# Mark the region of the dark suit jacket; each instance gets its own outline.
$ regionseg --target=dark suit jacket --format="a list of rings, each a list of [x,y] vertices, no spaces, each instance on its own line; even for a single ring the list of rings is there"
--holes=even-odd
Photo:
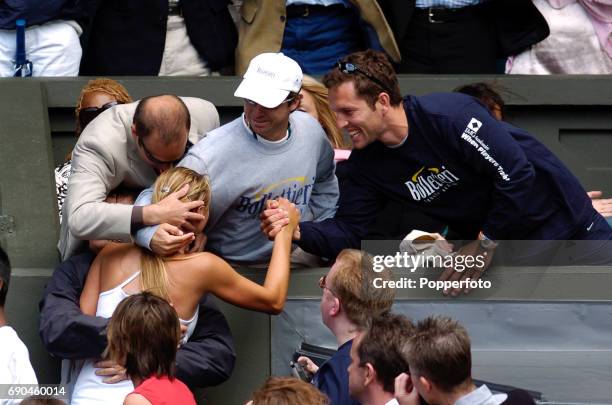
[[[73,257],[57,266],[46,287],[44,296],[39,305],[40,313],[39,333],[46,349],[52,354],[61,358],[76,359],[99,357],[107,345],[106,330],[108,319],[84,315],[79,308],[79,298],[94,256],[90,252]],[[235,355],[232,335],[224,315],[219,310],[210,297],[206,296],[200,301],[198,322],[188,342],[180,347],[177,353],[177,378],[192,387],[202,387],[218,385],[228,379],[234,367]]]
[[[547,22],[530,0],[489,0],[483,7],[483,13],[495,24],[499,48],[499,56],[504,57],[517,54],[534,44],[546,38],[550,32]],[[415,0],[378,0],[387,20],[391,27],[400,50],[414,11],[415,5]]]
[[[62,19],[65,20],[76,20],[82,27],[85,23],[85,11],[87,0],[47,0],[43,1],[37,0],[0,0],[0,29],[7,30],[14,30],[16,26],[16,20],[21,18],[26,20],[26,26],[39,25],[50,21]]]
[[[83,53],[80,75],[158,75],[164,50],[168,12],[168,0],[98,0],[91,12],[93,18],[89,28],[82,37]],[[227,8],[229,0],[182,0],[181,4],[188,35],[194,47],[212,70],[234,69],[234,53],[237,43],[237,31]]]

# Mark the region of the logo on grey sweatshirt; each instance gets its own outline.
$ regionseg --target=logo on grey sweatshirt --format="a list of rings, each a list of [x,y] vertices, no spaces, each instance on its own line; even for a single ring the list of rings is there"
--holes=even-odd
[[[287,199],[298,206],[307,206],[310,198],[315,179],[313,176],[310,183],[306,183],[306,178],[302,176],[285,179],[262,188],[252,195],[244,195],[239,198],[239,202],[235,209],[239,212],[247,212],[251,218],[258,217],[265,208],[266,201],[282,197]]]

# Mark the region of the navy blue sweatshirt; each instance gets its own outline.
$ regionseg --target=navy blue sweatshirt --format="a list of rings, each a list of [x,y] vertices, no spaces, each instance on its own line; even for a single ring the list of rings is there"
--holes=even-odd
[[[16,30],[16,20],[21,18],[26,20],[26,26],[40,25],[53,20],[76,20],[83,27],[88,17],[88,13],[94,11],[97,0],[47,0],[43,1],[37,0],[4,0],[0,2],[0,29],[7,30]]]
[[[407,96],[403,104],[409,123],[408,137],[401,147],[390,148],[377,141],[360,150],[354,150],[348,160],[350,177],[341,183],[339,205],[335,218],[316,223],[301,222],[301,239],[298,243],[304,250],[332,259],[344,248],[357,248],[386,200],[396,200],[413,206],[461,233],[476,236],[479,230],[493,240],[551,240],[570,239],[596,215],[589,198],[577,179],[543,144],[521,129],[497,120],[475,98],[457,93],[437,93],[419,97]]]
[[[349,389],[349,379],[347,370],[351,362],[350,353],[353,341],[353,338],[339,347],[336,353],[326,362],[322,365],[314,376],[312,382],[320,391],[327,395],[330,400],[331,405],[359,405],[359,402],[350,398]]]

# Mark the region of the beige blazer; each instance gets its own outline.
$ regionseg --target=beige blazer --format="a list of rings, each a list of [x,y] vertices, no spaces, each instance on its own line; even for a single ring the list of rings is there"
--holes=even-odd
[[[147,188],[156,180],[156,172],[138,155],[138,147],[131,133],[133,117],[138,102],[113,107],[103,113],[86,127],[79,138],[73,151],[71,174],[69,178],[67,196],[64,204],[63,217],[58,248],[64,261],[83,247],[83,240],[106,239],[131,241],[130,232],[132,205],[110,204],[104,202],[109,192],[121,184],[133,188]],[[182,97],[191,114],[190,140],[198,140],[207,132],[219,126],[219,115],[213,104],[203,99]]]
[[[239,39],[236,51],[236,75],[243,75],[246,70],[251,59],[261,53],[268,52],[278,52],[281,48],[286,19],[285,8],[286,0],[244,0],[241,11],[241,19],[239,25]],[[388,55],[396,62],[400,62],[400,52],[390,28],[376,0],[350,0],[360,12],[361,18],[375,29],[381,44]]]

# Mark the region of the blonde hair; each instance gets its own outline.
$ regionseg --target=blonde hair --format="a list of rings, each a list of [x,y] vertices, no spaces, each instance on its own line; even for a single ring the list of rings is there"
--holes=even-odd
[[[152,199],[152,203],[156,203],[160,201],[170,194],[179,190],[185,185],[189,184],[189,190],[187,194],[180,199],[184,202],[193,201],[204,201],[204,210],[208,209],[211,196],[210,184],[207,177],[199,174],[191,169],[180,167],[174,167],[162,173],[155,181]],[[164,258],[153,253],[146,249],[141,249],[141,276],[142,289],[167,300],[169,300],[167,285],[168,284]]]
[[[391,309],[395,296],[395,290],[388,287],[380,288],[374,288],[374,278],[380,278],[385,281],[392,279],[392,272],[387,267],[378,273],[373,271],[373,258],[368,252],[352,249],[343,249],[337,257],[335,265],[337,269],[332,278],[328,280],[337,297],[340,301],[348,319],[359,329],[365,329],[372,318]]]
[[[322,83],[307,75],[303,76],[302,90],[306,91],[312,96],[318,116],[318,120],[326,133],[329,140],[333,147],[339,149],[345,149],[349,147],[345,142],[342,133],[336,124],[336,120],[333,112],[331,111],[328,100],[328,90]]]

